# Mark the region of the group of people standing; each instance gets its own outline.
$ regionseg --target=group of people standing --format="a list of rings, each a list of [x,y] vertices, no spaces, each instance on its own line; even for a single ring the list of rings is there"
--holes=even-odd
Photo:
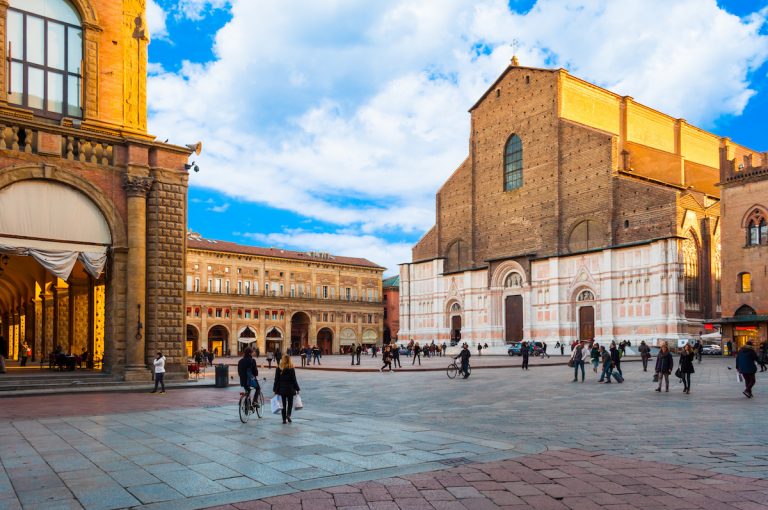
[[[321,361],[322,353],[321,349],[317,345],[309,346],[307,345],[299,350],[299,354],[301,359],[302,367],[310,366],[310,364],[315,365],[313,364],[321,365]],[[280,360],[276,359],[278,365]]]

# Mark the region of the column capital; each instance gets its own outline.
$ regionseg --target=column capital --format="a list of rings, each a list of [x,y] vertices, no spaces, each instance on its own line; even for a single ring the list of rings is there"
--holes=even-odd
[[[146,197],[154,181],[152,177],[125,175],[123,179],[123,188],[129,197]]]

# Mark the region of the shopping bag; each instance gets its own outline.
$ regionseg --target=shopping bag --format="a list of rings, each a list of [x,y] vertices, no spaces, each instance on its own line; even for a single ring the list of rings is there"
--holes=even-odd
[[[271,400],[271,406],[272,414],[280,414],[283,407],[282,404],[282,400],[280,396],[279,395],[275,395]]]
[[[737,382],[740,383],[744,383],[744,379],[742,374],[739,372],[737,372]]]
[[[294,410],[299,410],[303,409],[303,403],[301,398],[299,394],[295,394],[293,401],[293,406]]]

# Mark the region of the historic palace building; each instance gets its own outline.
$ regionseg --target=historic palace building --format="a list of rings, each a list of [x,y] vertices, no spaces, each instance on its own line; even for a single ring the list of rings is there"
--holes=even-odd
[[[734,340],[734,348],[738,348],[751,339],[756,347],[768,338],[768,255],[768,153],[752,154],[737,158],[723,151],[721,180],[723,233],[722,240],[722,317],[721,322],[723,341]]]
[[[421,341],[459,339],[498,345],[523,339],[552,341],[581,339],[647,341],[688,339],[701,333],[704,321],[720,315],[720,159],[741,159],[756,152],[717,136],[573,76],[566,71],[521,67],[514,61],[471,109],[469,154],[436,194],[436,223],[413,248],[413,261],[400,266],[400,338]]]
[[[21,345],[29,344],[34,360],[47,360],[54,351],[78,355],[86,349],[99,367],[119,378],[148,380],[147,364],[158,349],[167,355],[169,372],[186,370],[183,349],[184,321],[184,263],[188,173],[184,167],[192,149],[160,143],[146,132],[146,77],[148,37],[143,0],[0,0],[0,56],[4,63],[0,72],[0,330],[7,359],[18,360]]]
[[[316,345],[326,354],[341,352],[353,344],[381,345],[383,332],[382,283],[383,268],[365,259],[337,256],[320,252],[301,252],[241,245],[201,238],[198,234],[190,233],[187,242],[186,277],[187,356],[198,350],[207,349],[219,354],[237,354],[250,344],[262,353]]]
[[[383,279],[384,331],[384,343],[396,342],[398,340],[399,328],[399,275]]]

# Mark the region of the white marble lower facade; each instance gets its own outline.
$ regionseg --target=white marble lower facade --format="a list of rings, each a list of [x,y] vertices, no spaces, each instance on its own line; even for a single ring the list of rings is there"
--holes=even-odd
[[[630,340],[634,346],[642,340],[656,344],[661,340],[675,341],[694,338],[701,328],[701,320],[686,318],[682,259],[677,239],[664,239],[645,244],[535,260],[531,262],[530,276],[518,262],[509,260],[496,265],[491,275],[488,269],[443,274],[443,259],[403,264],[400,273],[400,341],[450,341],[452,325],[461,320],[461,340],[476,346],[479,341],[496,347],[505,344],[508,338],[505,303],[509,295],[522,298],[522,336],[525,340],[546,341],[552,348],[557,341],[570,342],[586,335],[594,337],[597,342]],[[593,333],[589,334],[590,315],[594,320]]]

